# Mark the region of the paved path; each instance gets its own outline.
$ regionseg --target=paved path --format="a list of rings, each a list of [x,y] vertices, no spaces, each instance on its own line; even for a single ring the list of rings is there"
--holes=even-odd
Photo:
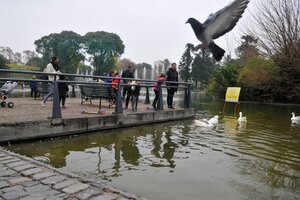
[[[71,200],[75,199],[102,200],[122,200],[135,199],[144,200],[146,199],[121,191],[117,190],[111,187],[108,187],[98,183],[94,183],[86,179],[70,174],[64,173],[52,167],[34,160],[5,150],[0,147],[0,200],[9,200],[13,199],[30,200]]]
[[[31,98],[11,98],[8,100],[14,102],[15,106],[12,108],[0,108],[1,115],[0,120],[0,124],[5,123],[27,122],[31,121],[35,121],[46,120],[52,117],[52,101],[48,101],[45,107],[41,106],[41,99],[35,100]],[[66,109],[62,109],[62,119],[79,118],[85,118],[95,116],[100,116],[96,113],[99,109],[99,99],[93,100],[93,104],[87,103],[81,104],[81,98],[67,98],[66,103]],[[102,110],[105,112],[101,115],[111,115],[115,110],[114,106],[109,109],[108,101],[102,100]],[[151,105],[140,102],[138,106],[137,112],[154,112],[156,111],[146,109],[149,107],[151,107]],[[131,104],[129,104],[129,109],[125,110],[124,108],[124,114],[129,114],[133,113],[130,108],[131,108]],[[80,110],[86,110],[86,111],[95,114],[82,114]],[[176,110],[183,109],[177,107]],[[164,109],[168,110],[167,108]]]

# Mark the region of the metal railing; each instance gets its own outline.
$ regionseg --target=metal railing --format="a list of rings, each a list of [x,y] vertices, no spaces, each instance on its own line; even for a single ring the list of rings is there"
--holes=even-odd
[[[0,81],[6,81],[29,82],[42,82],[54,85],[53,100],[52,119],[61,119],[62,117],[60,104],[59,97],[58,86],[58,82],[65,82],[69,84],[76,85],[82,84],[91,85],[103,85],[107,86],[108,84],[111,88],[112,83],[106,83],[86,81],[66,81],[58,80],[57,76],[63,75],[66,77],[72,77],[91,78],[95,80],[100,79],[104,80],[108,77],[104,76],[80,75],[63,73],[59,74],[55,73],[47,73],[35,71],[19,70],[12,70],[0,69],[0,74],[27,74],[45,76],[53,76],[54,80],[31,79],[19,78],[4,78],[0,77]],[[179,86],[171,86],[159,85],[159,96],[157,104],[157,110],[163,110],[163,97],[162,88],[180,88],[184,90],[184,108],[187,109],[191,108],[191,84],[186,82],[176,82],[166,81],[163,83],[175,83]],[[146,92],[145,103],[148,104],[150,103],[149,92],[149,88],[154,87],[155,80],[150,80],[133,78],[117,78],[111,77],[111,79],[126,81],[133,80],[137,81],[141,81],[140,86],[146,88]],[[114,113],[118,114],[123,113],[122,98],[121,91],[123,86],[127,86],[127,84],[123,84],[118,81],[116,97],[115,111]]]

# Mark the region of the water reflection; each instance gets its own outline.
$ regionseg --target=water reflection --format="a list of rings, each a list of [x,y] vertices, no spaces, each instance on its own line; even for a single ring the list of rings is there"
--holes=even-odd
[[[114,186],[151,199],[197,199],[201,196],[206,199],[297,199],[300,195],[300,125],[291,125],[290,116],[291,110],[297,110],[297,108],[274,106],[248,105],[241,104],[241,107],[248,119],[248,123],[237,123],[238,116],[229,113],[223,114],[218,111],[222,109],[222,104],[212,103],[214,104],[201,104],[197,117],[201,119],[208,119],[215,115],[220,115],[220,121],[216,127],[212,128],[196,127],[192,120],[136,127],[69,137],[59,138],[37,142],[12,145],[8,148],[15,151],[51,164],[64,170],[73,172],[94,179],[110,183]],[[170,192],[165,192],[166,188]]]
[[[174,132],[180,133],[183,131],[179,128],[170,127],[160,124],[161,125],[148,126],[146,131],[141,127],[137,127],[130,129],[112,131],[108,131],[107,134],[102,133],[104,132],[77,136],[79,135],[75,135],[61,138],[54,138],[50,140],[44,140],[39,142],[18,144],[16,146],[12,146],[13,150],[34,158],[41,161],[49,163],[57,168],[61,168],[67,165],[67,157],[74,152],[83,152],[86,154],[97,154],[99,160],[98,164],[99,172],[101,172],[100,167],[101,163],[102,151],[113,152],[114,161],[111,169],[116,170],[111,174],[117,175],[121,167],[121,161],[132,166],[139,166],[141,163],[145,165],[145,159],[150,166],[155,167],[163,167],[176,168],[176,163],[173,158],[176,150],[180,145],[186,145],[188,142],[187,138],[179,140],[177,144],[172,137],[174,137]],[[143,158],[139,148],[146,149],[140,146],[139,142],[145,143],[147,149],[149,149],[149,154],[153,155],[153,157]],[[151,142],[151,147],[148,142]]]

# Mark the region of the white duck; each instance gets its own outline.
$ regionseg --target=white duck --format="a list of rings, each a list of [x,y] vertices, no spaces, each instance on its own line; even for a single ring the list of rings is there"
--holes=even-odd
[[[194,121],[196,126],[206,127],[210,127],[215,126],[218,122],[218,120],[219,116],[217,115],[215,116],[209,120],[208,121],[205,119],[201,120],[203,121],[199,120],[196,120]]]
[[[219,122],[218,121],[219,116],[217,115],[214,116],[214,117],[209,120],[208,119],[208,124],[215,125]]]
[[[242,112],[239,112],[239,115],[238,122],[247,122],[247,117],[243,116],[245,117],[242,116]]]
[[[300,121],[300,116],[295,116],[295,114],[296,113],[292,112],[292,116],[291,121]]]
[[[211,126],[213,125],[209,125],[207,122],[199,120],[194,120],[196,126],[205,127]]]

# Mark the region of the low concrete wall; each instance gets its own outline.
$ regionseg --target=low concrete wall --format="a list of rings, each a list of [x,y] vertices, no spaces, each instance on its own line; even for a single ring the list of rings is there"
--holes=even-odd
[[[126,127],[153,123],[164,122],[176,120],[186,119],[195,117],[195,109],[183,109],[181,110],[160,111],[154,112],[148,112],[127,114],[120,114],[101,116],[91,116],[86,118],[64,119],[58,123],[54,123],[51,119],[47,120],[31,122],[23,122],[0,124],[0,143],[15,141],[35,139],[67,135],[81,133],[85,133],[93,131]]]

